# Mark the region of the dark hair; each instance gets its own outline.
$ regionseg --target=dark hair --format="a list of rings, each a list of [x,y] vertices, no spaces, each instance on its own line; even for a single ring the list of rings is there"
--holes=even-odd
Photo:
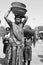
[[[11,27],[8,27],[7,26],[6,31],[11,29],[9,28]]]
[[[18,18],[25,18],[25,16],[15,15],[15,19]]]

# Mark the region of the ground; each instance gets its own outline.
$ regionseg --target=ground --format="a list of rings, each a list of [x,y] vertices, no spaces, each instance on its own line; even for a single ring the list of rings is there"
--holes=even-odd
[[[41,40],[37,42],[35,47],[36,48],[32,47],[32,58],[31,65],[43,65],[43,40],[42,42]]]
[[[43,65],[43,41],[40,41],[36,42],[36,44],[35,49],[33,45],[32,47],[32,60],[30,65]],[[0,40],[0,65],[4,65],[4,64],[5,58],[4,60],[5,56],[3,53],[3,45],[1,37]]]

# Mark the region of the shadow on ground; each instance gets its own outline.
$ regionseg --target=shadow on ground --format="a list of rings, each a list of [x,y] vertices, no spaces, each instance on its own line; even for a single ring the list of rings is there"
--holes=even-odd
[[[41,62],[43,62],[43,55],[38,55],[38,57],[39,57]]]

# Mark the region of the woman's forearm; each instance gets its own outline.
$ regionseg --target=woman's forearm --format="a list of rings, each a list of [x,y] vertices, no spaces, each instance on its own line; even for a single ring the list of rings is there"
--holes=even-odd
[[[4,17],[7,18],[5,17],[9,17],[8,16],[11,11],[11,7],[7,12]]]
[[[27,21],[28,19],[28,16],[26,16],[23,21],[23,24],[24,26]]]
[[[11,8],[10,8],[7,13],[8,14],[5,14],[4,18],[8,24],[10,27],[12,23],[8,18],[8,16],[11,11]]]

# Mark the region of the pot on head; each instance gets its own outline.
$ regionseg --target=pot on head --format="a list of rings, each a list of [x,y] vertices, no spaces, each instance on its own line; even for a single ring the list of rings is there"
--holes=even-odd
[[[26,14],[27,10],[25,8],[17,7],[11,7],[11,9],[14,15],[18,15],[23,16]]]
[[[18,2],[12,2],[11,5],[13,7],[17,7],[26,8],[26,5],[22,3]]]

